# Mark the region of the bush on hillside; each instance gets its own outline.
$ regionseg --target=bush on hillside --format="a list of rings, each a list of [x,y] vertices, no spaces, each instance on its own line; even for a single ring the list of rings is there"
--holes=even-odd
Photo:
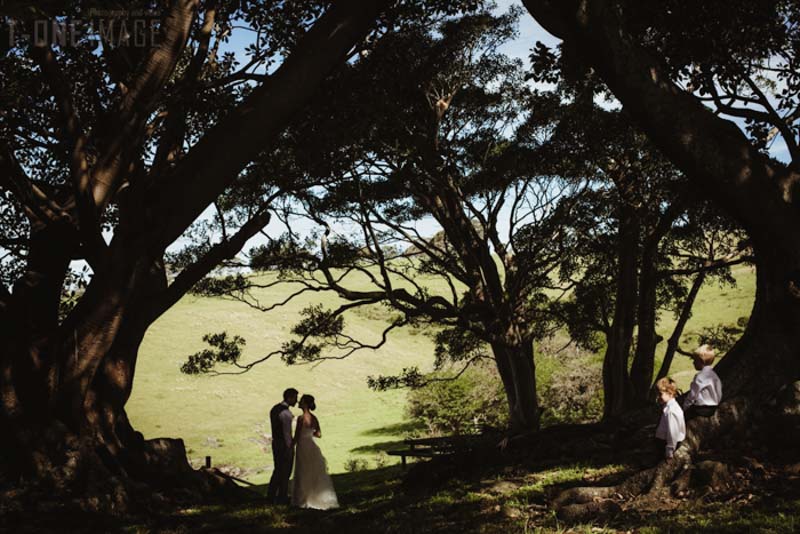
[[[426,433],[432,436],[466,434],[478,432],[487,427],[503,429],[508,425],[508,406],[502,383],[493,361],[485,360],[475,364],[456,379],[442,371],[423,376],[423,380],[436,380],[416,389],[412,389],[408,397],[407,414],[411,420],[426,429]],[[567,351],[560,351],[552,348],[559,343],[555,341],[551,343],[543,342],[538,346],[537,357],[538,398],[542,414],[542,426],[564,423],[583,423],[597,420],[603,415],[601,366],[592,353],[572,347]]]
[[[537,347],[536,359],[538,384],[538,395],[541,412],[541,425],[546,426],[557,424],[577,424],[595,421],[602,417],[603,406],[602,361],[591,351],[581,348],[574,343],[569,343],[566,338],[557,335],[540,342]]]
[[[589,357],[565,360],[562,366],[555,371],[547,382],[541,385],[539,393],[540,405],[542,412],[541,422],[544,427],[556,424],[567,424],[586,423],[598,420],[602,415],[603,407],[601,367]]]
[[[479,431],[486,427],[505,428],[507,424],[508,408],[502,385],[493,362],[478,362],[469,368],[456,379],[444,372],[437,372],[425,377],[429,381],[427,385],[411,390],[408,397],[407,414],[410,419],[425,428],[428,434],[434,436],[471,434]]]
[[[709,344],[716,350],[718,355],[722,355],[728,352],[741,337],[743,335],[750,317],[745,316],[738,319],[735,324],[727,323],[721,323],[708,327],[703,328],[697,336],[697,345]]]
[[[345,461],[344,468],[346,472],[351,473],[368,470],[369,469],[369,465],[368,461],[362,458],[350,457]]]

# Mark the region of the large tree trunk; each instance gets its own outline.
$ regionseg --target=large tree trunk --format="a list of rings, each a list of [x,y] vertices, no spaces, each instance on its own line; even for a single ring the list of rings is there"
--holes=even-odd
[[[124,408],[131,391],[138,347],[149,324],[137,310],[145,309],[151,296],[165,285],[163,268],[138,268],[115,264],[114,272],[129,278],[127,285],[114,277],[112,284],[99,277],[93,282],[97,294],[81,302],[82,307],[74,311],[70,319],[78,326],[73,330],[75,342],[71,344],[57,338],[40,344],[35,328],[17,332],[11,345],[15,350],[3,352],[3,394],[0,406],[0,432],[3,436],[3,472],[14,482],[29,481],[21,487],[35,495],[47,488],[55,489],[54,495],[84,509],[120,512],[129,510],[132,503],[148,503],[157,490],[182,488],[197,496],[213,487],[233,487],[222,478],[211,474],[203,477],[188,465],[181,440],[146,440],[130,426]],[[29,373],[29,359],[31,346],[37,347],[38,362],[35,373]],[[100,304],[90,308],[92,301]],[[5,394],[17,391],[21,395]]]
[[[127,447],[140,448],[141,440],[128,421],[125,406],[131,394],[139,348],[147,329],[150,325],[147,312],[149,302],[166,288],[166,278],[163,263],[159,261],[153,264],[146,274],[142,277],[142,281],[109,350],[105,353],[84,399],[83,408],[88,418],[104,436],[105,444],[110,453],[116,457],[122,456],[123,466]]]
[[[509,406],[509,426],[512,433],[521,433],[539,429],[539,410],[536,392],[536,384],[533,342],[529,339],[521,339],[517,336],[511,334],[506,342],[496,342],[491,344],[492,349],[499,373],[503,382]]]
[[[745,332],[738,342],[715,368],[723,381],[723,395],[734,394],[752,395],[756,399],[764,397],[764,391],[773,391],[785,384],[800,379],[800,248],[791,255],[771,243],[755,243],[756,271],[756,296],[753,310]]]
[[[619,231],[618,268],[616,286],[615,311],[610,330],[607,335],[607,349],[603,360],[604,419],[609,420],[621,415],[629,405],[631,397],[631,390],[628,366],[636,314],[638,245],[639,241],[639,226],[634,208],[623,201],[619,209]]]

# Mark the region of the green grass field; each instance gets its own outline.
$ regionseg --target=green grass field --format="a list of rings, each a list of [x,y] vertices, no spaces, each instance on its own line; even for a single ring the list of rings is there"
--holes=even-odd
[[[185,376],[178,369],[189,354],[206,347],[200,337],[207,332],[225,331],[246,337],[245,361],[254,359],[280,347],[304,307],[319,303],[332,308],[340,301],[334,294],[312,292],[273,312],[263,313],[236,302],[187,296],[151,327],[142,344],[132,397],[127,407],[133,425],[148,437],[183,437],[191,459],[198,462],[210,454],[215,465],[229,465],[244,469],[246,479],[263,484],[271,469],[271,457],[258,443],[259,431],[267,431],[267,412],[280,398],[283,389],[291,386],[315,396],[324,437],[320,443],[332,473],[342,473],[348,459],[361,457],[375,466],[379,450],[404,437],[404,391],[372,392],[365,383],[368,375],[396,373],[409,366],[430,369],[433,359],[433,342],[419,330],[405,329],[393,332],[385,346],[374,352],[362,352],[340,361],[325,361],[315,365],[288,366],[278,359],[266,361],[242,376]],[[720,288],[708,283],[699,295],[693,318],[686,328],[687,335],[720,322],[731,323],[751,312],[755,278],[751,267],[736,268],[737,288]],[[362,340],[376,342],[390,312],[383,308],[353,312],[348,317],[348,332]],[[685,389],[694,374],[689,359],[676,356],[672,374]],[[263,305],[287,296],[292,288],[284,286],[257,294]],[[675,321],[670,314],[663,315],[659,332],[667,338]],[[432,291],[443,290],[443,284],[430,281]],[[552,365],[540,367],[539,373],[552,373]]]

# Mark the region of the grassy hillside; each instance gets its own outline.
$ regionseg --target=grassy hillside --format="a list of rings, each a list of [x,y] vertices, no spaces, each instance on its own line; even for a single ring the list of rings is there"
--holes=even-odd
[[[315,395],[323,431],[321,445],[333,472],[342,472],[348,459],[359,457],[375,464],[377,444],[400,440],[405,430],[403,423],[405,393],[401,391],[375,393],[366,388],[367,375],[397,373],[405,367],[417,365],[424,369],[431,367],[433,346],[429,337],[411,328],[393,332],[387,344],[378,351],[358,353],[343,361],[327,361],[314,365],[287,366],[278,359],[265,362],[242,376],[197,377],[182,375],[178,368],[187,355],[203,348],[202,333],[224,331],[247,338],[246,359],[254,359],[280,347],[304,307],[319,303],[329,307],[337,306],[338,298],[325,292],[304,295],[288,305],[268,313],[259,312],[237,302],[188,296],[156,322],[149,330],[142,345],[133,392],[128,408],[133,425],[149,438],[166,436],[184,438],[191,459],[198,461],[210,454],[215,464],[228,464],[246,469],[245,479],[263,483],[271,470],[271,457],[257,443],[260,431],[265,429],[268,409],[279,400],[283,388],[294,386],[302,392]],[[754,291],[754,274],[750,268],[741,267],[736,270],[738,287],[731,289],[707,285],[700,294],[687,334],[721,322],[731,322],[750,313]],[[354,312],[348,316],[348,332],[364,340],[377,341],[390,312],[381,307]],[[687,358],[677,357],[672,373],[685,389],[694,373]],[[293,289],[286,286],[263,291],[257,295],[264,305],[284,298]],[[666,339],[675,321],[671,315],[664,315],[659,330]],[[443,284],[428,281],[432,291],[443,290]],[[542,374],[553,372],[551,364],[540,368]]]
[[[200,337],[207,332],[225,331],[246,337],[245,360],[255,359],[280,347],[304,307],[320,303],[331,308],[337,305],[338,297],[327,293],[313,293],[301,297],[286,306],[267,313],[256,311],[238,302],[187,296],[151,327],[143,341],[132,397],[127,407],[133,424],[149,438],[163,436],[184,438],[191,458],[199,460],[210,454],[215,464],[229,464],[255,471],[247,474],[248,480],[262,480],[272,462],[269,453],[263,452],[257,441],[262,431],[269,433],[267,415],[270,407],[281,399],[281,392],[288,387],[295,387],[302,393],[315,394],[323,433],[321,445],[333,472],[342,472],[347,459],[358,456],[374,462],[375,453],[369,450],[374,443],[401,439],[405,392],[397,391],[374,393],[366,387],[367,375],[396,373],[415,364],[427,370],[432,362],[432,342],[413,328],[395,332],[385,346],[378,351],[357,353],[344,361],[327,361],[314,365],[287,366],[279,359],[266,361],[245,374],[236,376],[185,376],[178,369],[189,354],[206,347]],[[358,310],[348,316],[348,332],[360,339],[374,343],[385,326],[388,309]],[[263,304],[281,300],[297,288],[282,286],[256,294]]]
[[[734,325],[740,317],[749,317],[752,309],[755,292],[755,269],[749,266],[737,266],[731,269],[738,284],[734,287],[726,286],[721,287],[714,282],[707,282],[699,293],[693,309],[693,314],[684,331],[682,343],[684,349],[693,349],[697,339],[692,335],[700,332],[702,328],[714,326],[721,323]],[[690,359],[680,355],[676,355],[672,365],[670,374],[677,382],[679,387],[686,390],[696,372]],[[661,358],[666,348],[666,339],[670,336],[675,324],[675,319],[670,312],[662,315],[658,328],[658,333],[665,338],[657,347],[656,373],[661,363]]]

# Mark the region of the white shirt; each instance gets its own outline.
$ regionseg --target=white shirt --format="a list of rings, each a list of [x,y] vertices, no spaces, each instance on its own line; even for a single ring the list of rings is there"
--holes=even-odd
[[[683,411],[677,401],[673,398],[664,406],[662,415],[656,430],[655,437],[666,441],[666,447],[665,452],[667,458],[671,458],[678,443],[684,440],[686,436],[685,423]]]
[[[691,384],[690,389],[685,398],[683,404],[683,410],[688,409],[691,405],[702,406],[717,406],[720,402],[722,398],[722,388],[721,381],[716,373],[711,366],[704,366],[695,376]]]
[[[287,407],[287,409],[280,412],[279,417],[282,424],[283,430],[283,434],[284,438],[287,448],[292,449],[292,421],[294,417],[292,413],[288,408],[289,408],[288,404],[286,402],[282,402],[282,404]]]

